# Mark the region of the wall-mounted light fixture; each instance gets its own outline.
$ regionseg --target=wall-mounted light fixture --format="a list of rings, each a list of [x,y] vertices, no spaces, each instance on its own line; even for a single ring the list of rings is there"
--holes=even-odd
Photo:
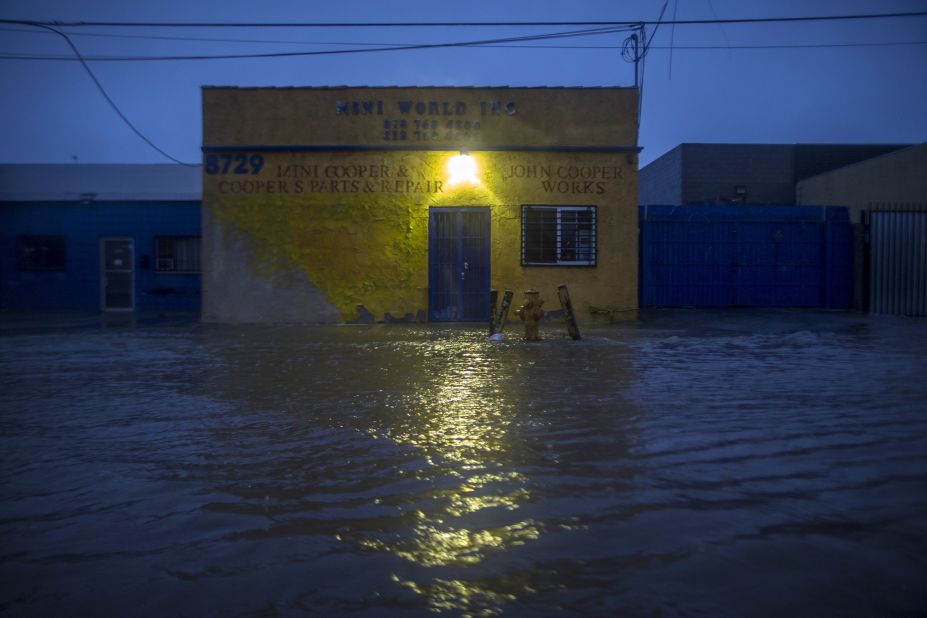
[[[466,151],[461,151],[460,154],[452,156],[448,162],[448,186],[454,186],[460,184],[481,184],[477,175],[478,170],[476,160]]]

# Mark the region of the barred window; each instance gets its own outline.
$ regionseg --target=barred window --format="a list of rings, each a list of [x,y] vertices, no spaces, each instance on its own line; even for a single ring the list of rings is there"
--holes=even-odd
[[[522,265],[535,265],[594,266],[596,262],[596,210],[594,206],[569,207],[526,205],[522,207]]]
[[[16,237],[16,263],[18,271],[61,271],[66,270],[66,240],[64,236],[23,235]]]
[[[162,236],[155,238],[155,272],[169,273],[200,273],[200,238],[191,236]]]

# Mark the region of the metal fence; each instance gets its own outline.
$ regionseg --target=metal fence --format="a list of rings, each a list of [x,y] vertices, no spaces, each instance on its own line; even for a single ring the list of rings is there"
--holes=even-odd
[[[869,234],[870,234],[869,287],[870,309],[871,313],[913,316],[927,316],[927,212],[871,212]]]

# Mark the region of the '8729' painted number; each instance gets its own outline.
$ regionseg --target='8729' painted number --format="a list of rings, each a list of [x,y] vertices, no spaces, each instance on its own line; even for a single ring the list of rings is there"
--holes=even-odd
[[[205,172],[208,174],[257,174],[262,168],[264,164],[264,157],[260,154],[236,153],[238,154],[227,153],[223,154],[207,154],[205,158]]]

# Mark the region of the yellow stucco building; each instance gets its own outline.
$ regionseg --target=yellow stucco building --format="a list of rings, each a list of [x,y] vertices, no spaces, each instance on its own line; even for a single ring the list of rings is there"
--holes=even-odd
[[[517,304],[525,288],[537,288],[551,310],[557,309],[556,286],[568,284],[579,321],[628,318],[636,316],[638,257],[636,88],[254,88],[208,87],[203,90],[204,130],[203,227],[203,320],[214,322],[343,322],[390,319],[444,321],[487,319],[489,287],[515,289]]]

